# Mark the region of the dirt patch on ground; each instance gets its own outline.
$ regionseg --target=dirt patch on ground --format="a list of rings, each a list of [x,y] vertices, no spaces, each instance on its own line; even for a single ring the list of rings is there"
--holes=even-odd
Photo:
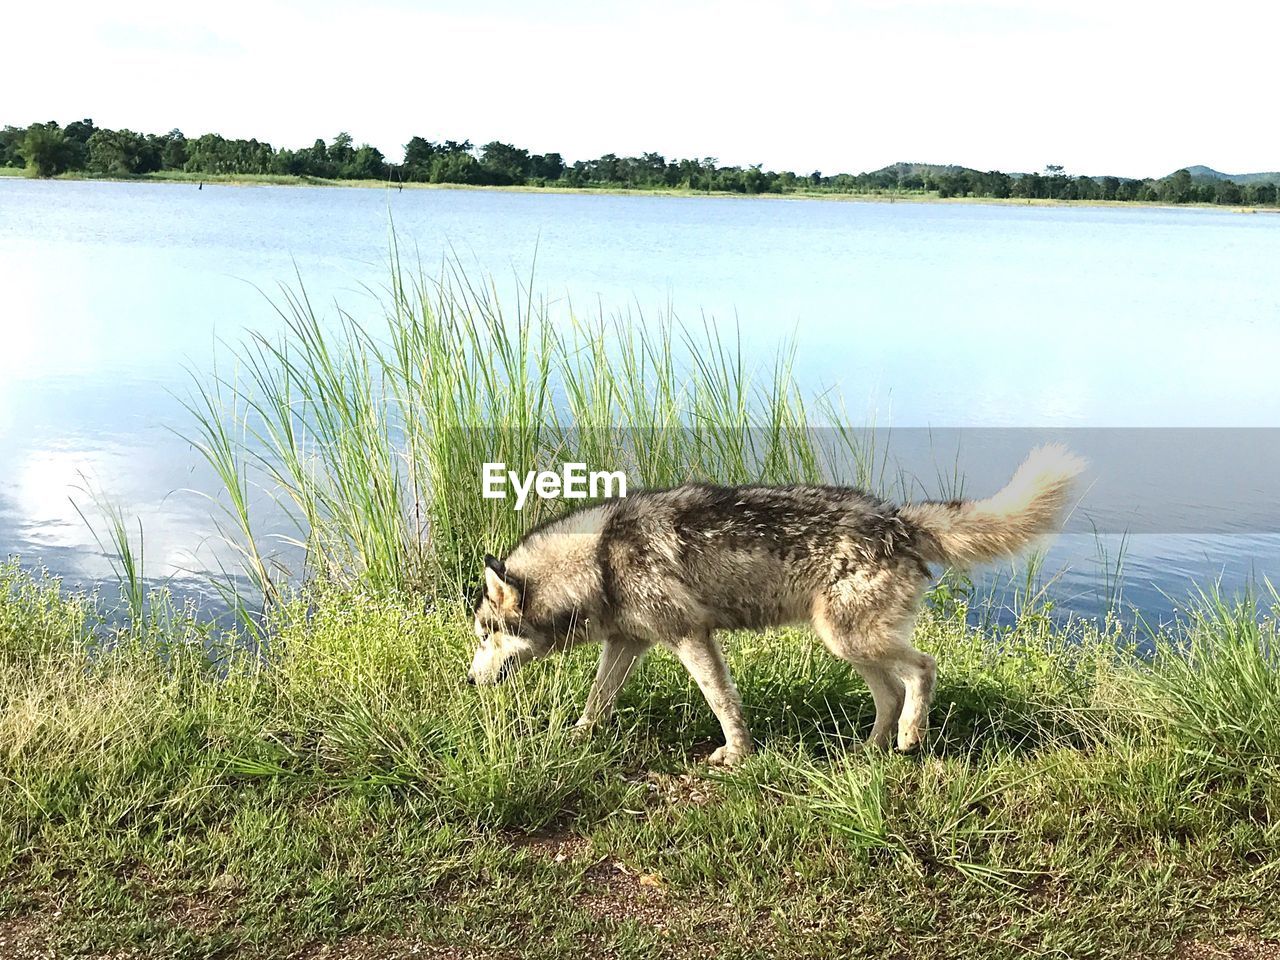
[[[521,833],[512,833],[506,840],[514,850],[526,852],[538,858],[560,863],[588,855],[590,851],[589,841],[565,828],[548,828],[531,834]]]
[[[175,898],[170,907],[172,918],[175,924],[191,931],[203,934],[216,930],[222,925],[222,918],[232,914],[237,898],[235,889],[215,882],[207,892],[201,895]]]
[[[628,781],[642,787],[650,801],[671,804],[682,804],[698,806],[704,806],[712,799],[717,788],[716,783],[705,778],[687,773],[674,774],[651,772],[625,777]]]
[[[1177,952],[1178,960],[1280,960],[1280,941],[1268,941],[1250,937],[1228,937],[1218,942],[1196,941],[1182,943]]]
[[[659,876],[638,871],[615,859],[596,855],[594,863],[591,841],[566,829],[550,828],[531,834],[513,834],[507,839],[512,848],[555,863],[589,862],[582,876],[583,889],[575,898],[576,903],[596,919],[615,921],[633,919],[661,930],[667,927],[671,916],[665,884]]]
[[[5,960],[57,960],[68,955],[52,945],[50,924],[56,922],[57,915],[51,920],[39,920],[31,916],[0,918],[0,959]],[[142,955],[135,947],[106,953],[94,954],[76,953],[77,960],[131,960]]]
[[[289,954],[289,960],[411,960],[497,960],[511,955],[495,952],[473,951],[461,948],[430,945],[414,939],[373,937],[368,935],[348,937],[331,944],[313,944],[296,953]]]
[[[39,925],[34,919],[25,917],[0,919],[0,956],[9,960],[32,960],[53,956],[44,947],[45,939]]]
[[[615,921],[633,920],[652,927],[659,932],[669,929],[677,913],[669,903],[665,884],[659,876],[634,871],[621,862],[605,859],[588,868],[583,877],[585,889],[574,899],[579,906],[597,919]]]

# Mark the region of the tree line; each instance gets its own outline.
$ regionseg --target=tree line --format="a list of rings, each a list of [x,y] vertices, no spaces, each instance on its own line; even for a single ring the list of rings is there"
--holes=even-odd
[[[188,139],[178,128],[158,135],[98,127],[89,118],[61,126],[54,121],[0,129],[0,166],[24,167],[31,176],[48,177],[69,172],[128,177],[173,170],[196,175],[283,175],[342,180],[376,180],[473,185],[509,185],[701,190],[744,194],[933,192],[942,197],[966,197],[1219,203],[1233,205],[1276,205],[1278,187],[1273,183],[1237,184],[1229,180],[1195,181],[1185,168],[1161,179],[1073,176],[1050,164],[1043,173],[1017,174],[952,167],[933,168],[902,164],[867,173],[831,175],[764,170],[760,164],[745,166],[720,165],[715,158],[669,160],[657,152],[629,158],[609,153],[597,159],[567,163],[559,153],[539,154],[495,140],[478,147],[467,140],[430,140],[414,135],[405,146],[403,162],[390,163],[376,146],[355,143],[347,132],[299,149],[278,148],[257,139],[228,139],[214,133]]]

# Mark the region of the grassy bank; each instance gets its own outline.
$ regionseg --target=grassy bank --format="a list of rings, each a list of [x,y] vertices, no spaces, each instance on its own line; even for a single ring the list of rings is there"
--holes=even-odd
[[[128,182],[205,183],[248,186],[257,185],[317,186],[419,190],[472,190],[502,192],[575,194],[736,197],[741,198],[870,200],[891,198],[918,201],[939,200],[936,192],[906,191],[867,193],[845,193],[817,190],[800,190],[784,194],[763,193],[748,195],[737,192],[670,188],[577,187],[553,185],[473,185],[449,183],[398,182],[376,179],[331,179],[320,177],[283,174],[238,174],[192,173],[174,170],[134,175],[113,175],[73,172],[60,174],[51,179]],[[22,167],[0,167],[0,176],[28,176]]]
[[[176,170],[169,170],[135,175],[112,175],[77,171],[62,173],[48,179],[60,180],[106,182],[154,182],[197,185],[201,183],[239,185],[336,186],[387,187],[386,181],[377,180],[343,180],[285,174],[238,174],[192,173]],[[0,167],[0,177],[29,177],[28,173],[23,167]]]
[[[211,664],[210,637],[193,624],[117,632],[105,646],[88,631],[95,615],[83,602],[7,567],[0,577],[0,930],[8,958],[74,954],[170,957],[405,956],[424,946],[443,955],[1009,957],[1040,956],[1213,956],[1230,938],[1251,948],[1280,935],[1280,718],[1274,622],[1249,609],[1208,605],[1160,641],[1150,663],[1126,653],[1125,637],[1083,625],[1069,638],[1032,613],[1002,633],[974,634],[959,610],[926,614],[917,638],[941,663],[933,735],[919,757],[866,755],[855,742],[871,723],[871,700],[855,674],[798,631],[729,637],[730,660],[762,751],[741,770],[714,774],[696,761],[716,740],[714,720],[678,663],[656,654],[625,691],[616,725],[585,743],[569,734],[593,667],[587,652],[527,669],[508,687],[477,691],[461,685],[470,643],[465,614],[447,607],[426,615],[389,600],[339,593],[277,608],[271,652],[256,658],[226,646]]]
[[[112,176],[75,173],[59,175],[52,179],[118,182],[153,182],[183,184],[218,184],[238,186],[290,186],[368,188],[403,190],[467,190],[499,192],[627,196],[702,197],[753,200],[823,200],[845,202],[970,204],[1016,206],[1148,208],[1186,209],[1191,208],[1243,213],[1276,213],[1280,208],[1235,206],[1206,203],[1167,204],[1159,201],[1065,200],[1037,198],[1006,198],[963,196],[940,197],[936,191],[909,190],[856,193],[818,190],[798,190],[782,194],[769,193],[745,194],[736,192],[665,188],[628,189],[611,187],[517,186],[496,186],[411,182],[391,184],[383,180],[354,180],[278,174],[196,174],[179,171],[164,171],[133,176]],[[21,177],[27,174],[23,168],[0,167],[0,177]]]

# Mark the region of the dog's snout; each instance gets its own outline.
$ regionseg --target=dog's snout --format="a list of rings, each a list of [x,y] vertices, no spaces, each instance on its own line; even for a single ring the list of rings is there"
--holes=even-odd
[[[467,685],[476,686],[476,680],[473,674],[469,672],[466,678]]]

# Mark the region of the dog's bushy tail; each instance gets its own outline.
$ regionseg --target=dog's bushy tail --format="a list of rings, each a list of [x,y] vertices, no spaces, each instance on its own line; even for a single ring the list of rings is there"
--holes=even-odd
[[[963,567],[1015,554],[1044,534],[1055,532],[1060,528],[1071,500],[1074,481],[1086,467],[1085,462],[1060,445],[1046,445],[1033,450],[1004,488],[988,499],[944,502],[930,501],[902,506],[898,514],[916,529],[916,547],[926,560]]]

